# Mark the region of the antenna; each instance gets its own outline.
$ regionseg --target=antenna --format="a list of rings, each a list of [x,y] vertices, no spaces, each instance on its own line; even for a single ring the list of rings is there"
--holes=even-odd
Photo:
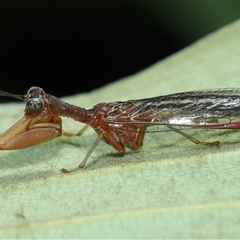
[[[24,95],[17,95],[6,92],[0,90],[0,96],[3,96],[12,97],[19,100],[24,101],[25,98]]]

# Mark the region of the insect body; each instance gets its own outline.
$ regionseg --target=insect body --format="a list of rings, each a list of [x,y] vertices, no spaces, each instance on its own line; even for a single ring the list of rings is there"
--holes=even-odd
[[[83,168],[88,158],[101,139],[109,144],[119,152],[124,155],[126,147],[132,150],[136,150],[142,147],[145,133],[148,127],[159,125],[163,125],[187,138],[194,143],[212,146],[218,146],[220,142],[206,142],[200,141],[188,135],[175,127],[180,127],[219,129],[240,129],[240,89],[224,89],[186,92],[151,98],[138,100],[132,100],[124,102],[103,103],[99,103],[89,110],[69,104],[49,94],[46,94],[40,87],[31,87],[26,95],[16,95],[1,91],[0,96],[8,96],[16,98],[25,102],[26,104],[24,117],[4,133],[0,137],[0,150],[7,150],[24,148],[36,145],[53,139],[63,134],[70,135],[62,131],[62,125],[61,116],[68,117],[92,127],[97,132],[98,137],[81,163],[78,167],[72,170],[73,171]],[[62,172],[67,173],[72,172],[62,168]],[[86,128],[85,128],[76,135],[80,135]]]

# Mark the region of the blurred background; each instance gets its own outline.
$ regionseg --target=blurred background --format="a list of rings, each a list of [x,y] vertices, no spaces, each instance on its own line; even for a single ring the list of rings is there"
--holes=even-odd
[[[124,77],[131,75],[180,50],[217,29],[239,18],[240,14],[240,2],[236,1],[204,1],[200,2],[182,1],[120,0],[94,0],[76,1],[69,0],[61,1],[49,0],[33,1],[35,0],[19,1],[2,0],[0,4],[0,49],[0,89],[14,93],[25,94],[30,86],[40,86],[47,92],[59,97],[83,92],[87,92]],[[10,99],[0,97],[0,101],[5,101]]]

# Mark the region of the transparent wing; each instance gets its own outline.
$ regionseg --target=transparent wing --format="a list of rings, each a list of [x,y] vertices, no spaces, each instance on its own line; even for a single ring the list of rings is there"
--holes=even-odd
[[[208,125],[221,124],[240,121],[240,91],[237,87],[232,89],[218,89],[187,92],[174,94],[139,100],[133,100],[122,102],[108,103],[107,105],[109,109],[106,115],[109,124],[136,124],[149,126],[154,125],[169,125],[193,127]]]

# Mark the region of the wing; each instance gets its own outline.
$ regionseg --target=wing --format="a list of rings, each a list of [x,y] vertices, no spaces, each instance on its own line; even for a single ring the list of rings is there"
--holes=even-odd
[[[186,126],[190,127],[208,125],[219,123],[228,123],[236,121],[240,121],[240,91],[237,87],[232,89],[218,89],[198,91],[186,92],[174,94],[139,100],[131,100],[124,102],[107,103],[108,109],[106,115],[107,121],[112,124],[135,124],[151,126],[152,125],[165,125]]]

